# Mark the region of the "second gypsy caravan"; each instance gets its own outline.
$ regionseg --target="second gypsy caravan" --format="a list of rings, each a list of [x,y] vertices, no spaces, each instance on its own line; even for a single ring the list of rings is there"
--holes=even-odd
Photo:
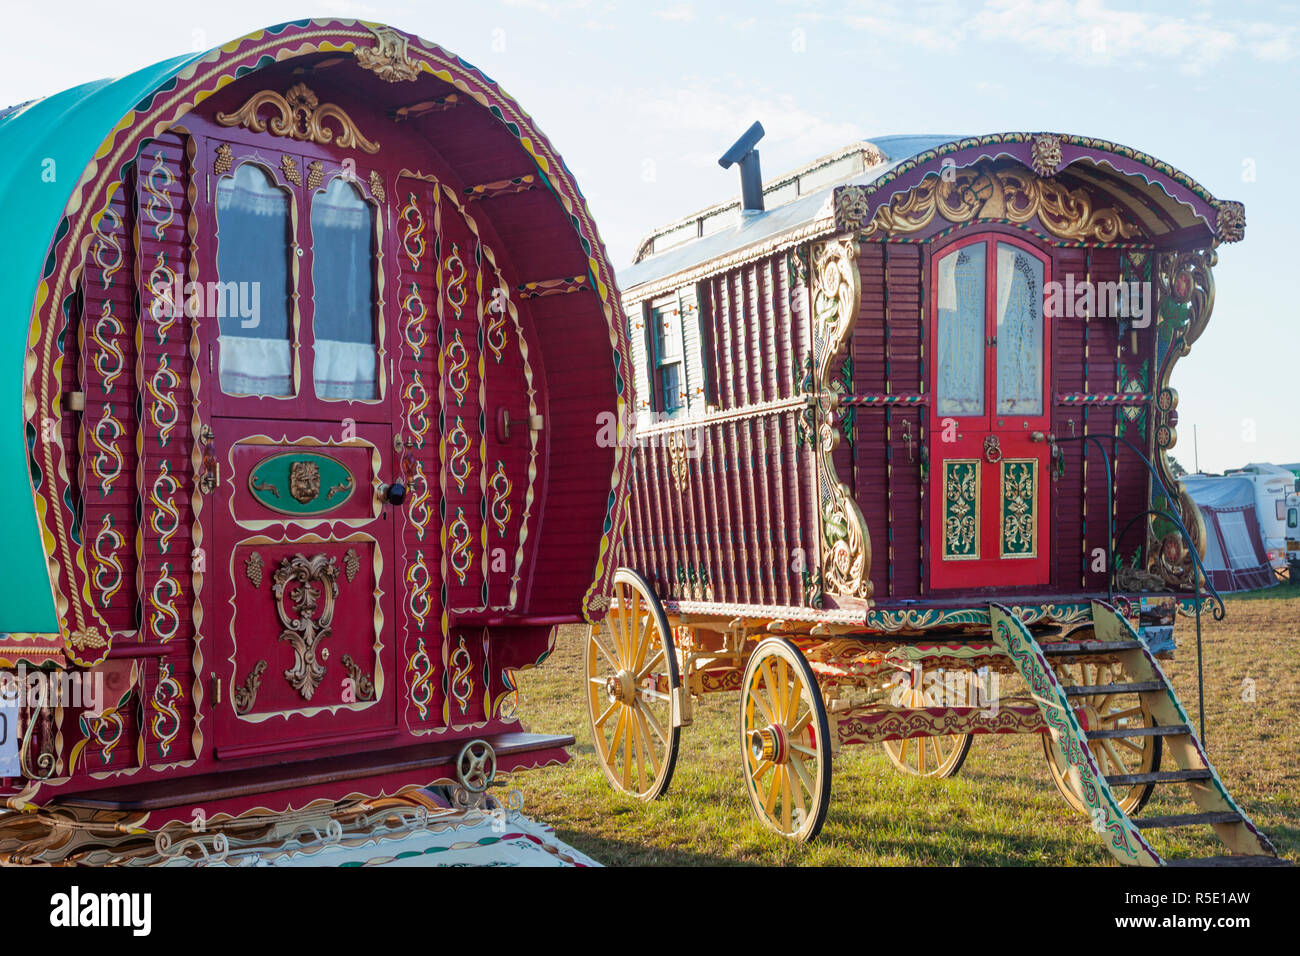
[[[585,691],[599,758],[612,786],[649,800],[666,792],[694,701],[711,692],[738,692],[740,772],[754,812],[769,829],[800,841],[816,837],[828,813],[834,755],[846,746],[881,743],[900,772],[944,777],[958,772],[977,734],[1041,733],[1045,758],[1063,797],[1092,821],[1112,854],[1125,864],[1163,865],[1159,830],[1211,826],[1234,863],[1274,862],[1274,851],[1211,768],[1191,717],[1131,621],[1144,594],[1179,604],[1185,618],[1223,605],[1203,577],[1204,529],[1198,510],[1169,468],[1178,415],[1170,374],[1210,321],[1219,248],[1244,238],[1244,211],[1153,156],[1103,140],[1045,132],[970,137],[894,136],[855,144],[764,185],[758,175],[757,124],[719,163],[740,165],[743,198],[697,212],[651,234],[621,277],[638,402],[631,512],[606,623],[590,630]],[[1155,787],[1187,797],[1184,812],[1139,816]]]

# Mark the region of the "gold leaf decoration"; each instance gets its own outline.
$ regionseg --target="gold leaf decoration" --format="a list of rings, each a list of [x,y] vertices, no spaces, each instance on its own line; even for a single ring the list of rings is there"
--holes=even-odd
[[[376,38],[374,47],[358,48],[354,53],[358,65],[374,73],[387,82],[413,81],[419,76],[418,66],[409,58],[407,38],[392,29],[385,27],[378,29],[371,29]]]
[[[386,193],[382,179],[377,171],[371,170],[369,176],[369,185],[371,193],[378,202],[382,203],[386,202]]]
[[[349,548],[345,554],[344,559],[344,567],[348,582],[353,581],[360,567],[360,563],[358,555],[354,548]]]
[[[245,560],[245,572],[248,579],[255,588],[260,588],[263,577],[263,560],[259,552],[253,551]]]
[[[308,172],[306,184],[308,189],[314,191],[322,184],[324,175],[322,162],[319,160],[312,160],[308,166]]]
[[[287,180],[295,185],[300,187],[303,185],[297,164],[294,158],[286,154],[281,157],[281,168]]]
[[[232,149],[229,145],[223,143],[218,146],[216,152],[216,157],[214,161],[214,174],[221,175],[229,171],[233,165]]]
[[[263,660],[258,660],[242,684],[235,689],[233,695],[234,708],[237,714],[242,715],[247,714],[254,705],[263,675],[267,667],[267,662]]]
[[[379,144],[366,138],[346,111],[332,103],[320,103],[315,93],[304,83],[297,83],[283,95],[273,90],[263,90],[253,95],[237,110],[231,113],[218,113],[215,121],[224,126],[246,128],[254,132],[269,132],[273,135],[323,145],[334,143],[342,149],[359,149],[370,154],[378,153]],[[264,107],[270,107],[273,114],[265,119],[259,114]],[[327,122],[337,126],[337,130],[329,128]]]
[[[1022,164],[983,162],[958,170],[948,180],[935,173],[929,174],[916,186],[880,207],[868,223],[861,224],[868,208],[865,194],[860,188],[842,190],[836,200],[837,215],[846,228],[860,228],[860,239],[879,233],[897,235],[918,232],[930,224],[936,215],[958,225],[976,220],[1002,220],[1021,225],[1036,216],[1047,231],[1064,240],[1110,242],[1142,236],[1140,226],[1125,219],[1115,207],[1093,208],[1092,196],[1083,188],[1071,189],[1052,179],[1041,179]]]

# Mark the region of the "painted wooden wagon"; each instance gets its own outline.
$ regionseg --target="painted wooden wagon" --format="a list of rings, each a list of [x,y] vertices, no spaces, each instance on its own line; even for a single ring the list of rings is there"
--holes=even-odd
[[[1244,237],[1244,207],[1216,199],[1187,175],[1140,151],[1081,136],[1017,133],[966,138],[902,136],[855,144],[763,186],[757,178],[756,129],[721,161],[741,165],[745,199],[704,209],[650,235],[619,279],[627,312],[637,399],[632,504],[606,623],[592,628],[586,653],[588,705],[599,758],[613,787],[650,800],[667,789],[693,702],[709,692],[739,691],[742,773],[755,814],[773,831],[805,841],[817,835],[827,813],[835,752],[848,745],[880,742],[901,771],[941,777],[957,773],[976,734],[1040,732],[1055,783],[1125,864],[1163,863],[1143,834],[1156,827],[1211,825],[1236,860],[1272,859],[1275,851],[1224,789],[1160,666],[1129,620],[1143,594],[1176,603],[1196,620],[1206,604],[1223,609],[1200,575],[1204,533],[1198,512],[1168,468],[1177,417],[1170,373],[1209,321],[1218,245]],[[1184,787],[1195,806],[1188,814],[1136,817],[1155,786]]]
[[[513,674],[546,658],[557,626],[601,615],[632,452],[596,442],[595,416],[623,407],[627,341],[604,250],[571,173],[519,106],[478,70],[427,41],[378,24],[316,19],[288,23],[115,80],[91,84],[0,112],[6,263],[1,287],[8,381],[23,413],[0,436],[5,522],[0,665],[23,672],[16,772],[2,782],[8,808],[52,807],[162,828],[171,821],[293,809],[358,793],[376,797],[444,780],[478,791],[498,772],[565,761],[569,736],[523,733],[514,711]],[[559,358],[583,375],[549,373]]]

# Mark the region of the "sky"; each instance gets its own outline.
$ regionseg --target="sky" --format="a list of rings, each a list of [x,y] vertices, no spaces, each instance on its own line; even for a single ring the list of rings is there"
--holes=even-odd
[[[1101,137],[1143,150],[1188,173],[1219,198],[1241,200],[1248,216],[1245,242],[1219,247],[1214,315],[1206,332],[1175,370],[1173,384],[1180,391],[1178,460],[1211,473],[1255,461],[1300,462],[1300,296],[1285,291],[1295,279],[1300,202],[1296,179],[1300,147],[1300,3],[1110,0],[975,0],[971,2],[768,0],[738,2],[603,0],[479,0],[469,3],[357,3],[341,0],[145,4],[88,2],[5,3],[8,44],[0,66],[0,106],[21,102],[104,76],[118,76],[184,51],[210,48],[259,28],[302,17],[338,16],[385,22],[434,42],[479,67],[519,101],[563,156],[583,189],[616,269],[628,265],[640,238],[652,228],[739,193],[736,172],[718,168],[716,158],[756,119],[768,131],[759,148],[766,179],[859,139],[902,133],[972,134],[1045,130]]]

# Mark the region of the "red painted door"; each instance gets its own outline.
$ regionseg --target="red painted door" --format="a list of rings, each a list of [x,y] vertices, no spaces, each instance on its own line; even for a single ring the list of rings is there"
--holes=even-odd
[[[282,152],[282,140],[257,146],[209,139],[203,153],[213,172],[206,214],[212,217],[217,241],[199,255],[203,291],[218,283],[219,314],[202,314],[214,371],[209,377],[213,455],[218,481],[212,501],[214,638],[204,663],[209,674],[218,758],[240,757],[385,737],[397,732],[395,646],[396,523],[384,492],[398,477],[394,453],[393,394],[385,347],[393,338],[392,308],[386,307],[382,267],[388,211],[381,175],[318,155]]]
[[[1049,448],[1031,437],[1034,431],[1047,431],[1050,372],[1050,324],[1044,318],[1045,285],[1051,281],[1049,257],[1017,237],[985,233],[941,247],[932,258],[930,274],[930,342],[931,367],[929,525],[931,588],[1026,587],[1049,583]]]

